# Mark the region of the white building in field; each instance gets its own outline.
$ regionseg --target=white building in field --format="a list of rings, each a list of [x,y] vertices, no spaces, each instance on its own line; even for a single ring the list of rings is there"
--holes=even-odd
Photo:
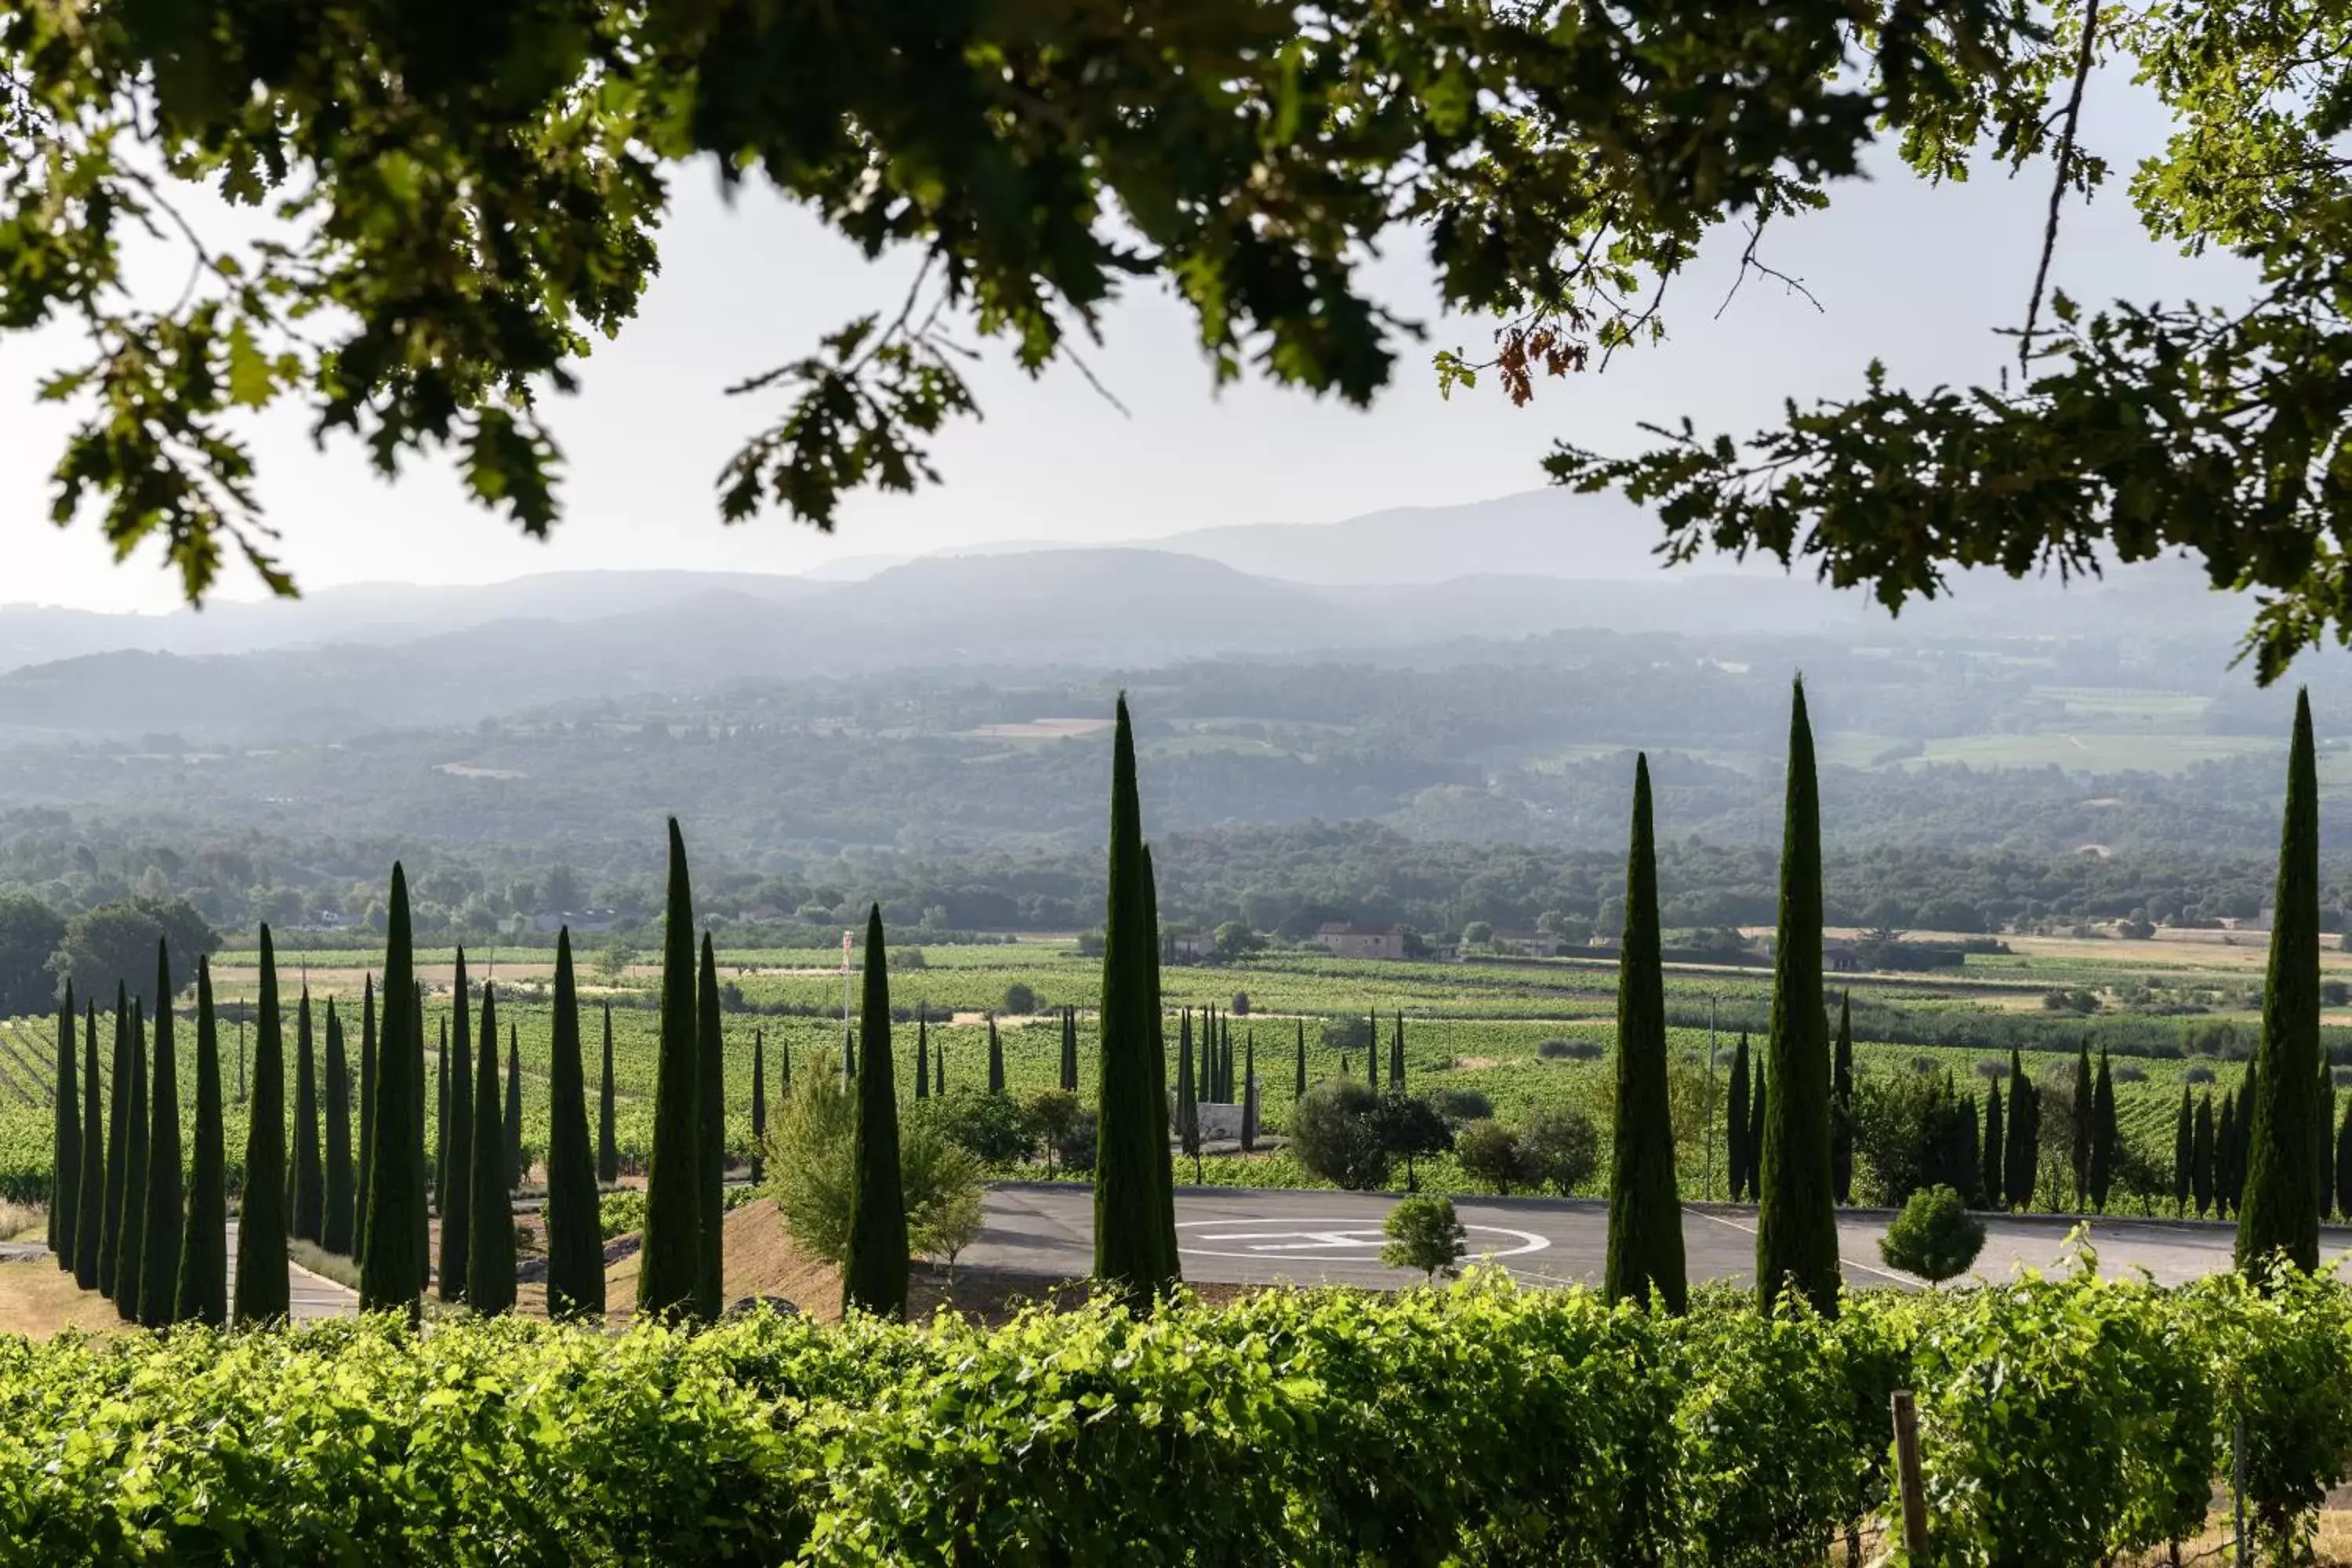
[[[1377,925],[1350,922],[1327,922],[1319,928],[1313,941],[1337,956],[1365,959],[1401,960],[1405,957],[1403,930],[1396,925]]]

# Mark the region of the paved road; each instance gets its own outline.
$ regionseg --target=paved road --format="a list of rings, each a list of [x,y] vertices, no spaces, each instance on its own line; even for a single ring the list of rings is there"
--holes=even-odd
[[[292,1320],[299,1321],[358,1316],[358,1298],[354,1291],[289,1262],[289,1305]],[[237,1249],[237,1226],[233,1220],[227,1229],[227,1296],[234,1303]]]
[[[1202,1281],[1403,1285],[1418,1277],[1378,1263],[1381,1224],[1395,1198],[1376,1194],[1186,1188],[1177,1195],[1180,1244],[1186,1278]],[[1600,1283],[1606,1255],[1606,1208],[1598,1202],[1456,1198],[1472,1252],[1536,1283]],[[982,1235],[959,1264],[1052,1275],[1084,1275],[1092,1262],[1092,1189],[1049,1184],[1003,1184],[990,1190]],[[2103,1219],[2093,1223],[2091,1240],[2103,1273],[2118,1276],[2144,1267],[2162,1283],[2180,1283],[2231,1267],[2232,1226]],[[1684,1231],[1688,1274],[1694,1281],[1749,1279],[1754,1258],[1754,1210],[1696,1205],[1685,1207]],[[2071,1221],[1988,1218],[1989,1239],[1974,1273],[1987,1279],[2005,1279],[2019,1264],[2050,1269],[2064,1262]],[[1917,1283],[1884,1267],[1876,1252],[1888,1215],[1864,1212],[1840,1215],[1840,1244],[1846,1279],[1855,1286]],[[2352,1252],[2352,1230],[2333,1227],[2323,1235],[2323,1259],[2333,1263]]]

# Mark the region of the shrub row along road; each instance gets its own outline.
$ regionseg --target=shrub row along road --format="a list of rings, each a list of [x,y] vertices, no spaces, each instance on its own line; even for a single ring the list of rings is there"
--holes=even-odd
[[[1179,1189],[1177,1213],[1184,1275],[1198,1282],[1398,1285],[1419,1277],[1380,1265],[1381,1228],[1395,1196],[1325,1191]],[[1544,1284],[1600,1284],[1605,1261],[1607,1223],[1604,1205],[1588,1201],[1456,1198],[1472,1257],[1485,1256],[1523,1279]],[[984,1231],[958,1265],[1049,1275],[1083,1276],[1092,1265],[1092,1189],[1047,1184],[1003,1184],[989,1191]],[[2116,1276],[2145,1268],[2161,1283],[2175,1284],[2231,1268],[2234,1225],[2100,1219],[2092,1223],[2090,1240],[2103,1273]],[[1754,1209],[1685,1205],[1684,1236],[1691,1281],[1747,1281],[1754,1260]],[[1988,1240],[1974,1272],[1987,1279],[2003,1279],[2018,1265],[2049,1269],[2065,1266],[2070,1221],[1987,1217]],[[1885,1268],[1876,1252],[1888,1215],[1843,1211],[1839,1217],[1841,1257],[1848,1286],[1916,1285],[1911,1278]],[[2352,1229],[2331,1227],[2323,1236],[2323,1267],[2352,1254]]]

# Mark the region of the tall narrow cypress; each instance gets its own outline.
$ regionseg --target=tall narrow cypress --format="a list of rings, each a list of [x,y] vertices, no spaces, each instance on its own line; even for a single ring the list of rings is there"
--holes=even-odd
[[[226,1210],[223,1095],[215,1015],[207,959],[199,956],[196,984],[196,1104],[186,1214],[175,1290],[175,1318],[216,1328],[226,1322]]]
[[[2225,1093],[2216,1126],[2214,1167],[2217,1213],[2225,1218],[2237,1208],[2238,1142],[2236,1129],[2236,1099],[2233,1093]]]
[[[476,1064],[474,1141],[470,1159],[468,1249],[467,1268],[467,1302],[478,1315],[493,1316],[510,1312],[516,1297],[516,1268],[508,1148],[503,1124],[478,1109],[499,1104],[499,1071],[494,986],[486,980],[479,1012],[481,1032]]]
[[[416,1076],[421,1070],[422,1025],[411,1018],[417,1005],[408,890],[403,865],[393,867],[382,1013],[375,1052],[377,1086],[367,1212],[361,1264],[361,1306],[367,1310],[397,1310],[418,1321],[425,1282],[425,1259],[415,1241],[425,1200]]]
[[[353,1258],[364,1255],[365,1230],[371,1208],[370,1185],[374,1137],[374,1118],[377,1043],[375,993],[373,973],[364,975],[359,1065],[360,1122],[356,1161]]]
[[[1078,1089],[1078,1048],[1074,1007],[1066,1005],[1063,1010],[1062,1047],[1059,1087],[1066,1091],[1075,1093]]]
[[[1373,1008],[1370,1013],[1366,1062],[1369,1087],[1376,1095],[1381,1089],[1381,1041],[1377,1023],[1377,1009]]]
[[[431,1238],[428,1177],[425,1154],[426,1090],[424,1070],[425,1000],[423,982],[412,982],[411,1005],[407,1016],[407,1036],[399,1049],[410,1066],[410,1130],[411,1241],[420,1293],[430,1285],[434,1262]],[[421,1300],[417,1310],[421,1321]]]
[[[1832,1178],[1834,1199],[1840,1205],[1850,1203],[1853,1172],[1853,1060],[1850,992],[1842,995],[1839,1023],[1833,1048],[1831,1117],[1832,1139]]]
[[[1181,1153],[1194,1160],[1196,1184],[1202,1180],[1202,1151],[1192,1042],[1192,1011],[1187,1007],[1181,1016],[1175,1111],[1176,1130]]]
[[[2348,1100],[2336,1132],[2334,1163],[2335,1199],[2337,1213],[2352,1220],[2352,1100]],[[86,1147],[96,1148],[99,1141],[93,1131],[87,1139]]]
[[[320,1243],[328,1252],[350,1257],[353,1250],[354,1197],[350,1121],[351,1082],[347,1054],[334,1000],[329,998],[325,1017],[325,1100],[324,1204]]]
[[[1294,1082],[1294,1104],[1307,1093],[1307,1057],[1304,1016],[1295,1019],[1296,1034]]]
[[[2172,1191],[2176,1206],[2176,1217],[2185,1216],[2191,1186],[2195,1148],[2194,1132],[2195,1116],[2189,1089],[2184,1084],[2176,1115]]]
[[[918,1100],[929,1100],[929,1048],[928,1037],[927,1009],[924,1004],[918,1004],[918,1042],[916,1057],[914,1094]]]
[[[2091,1199],[2097,1211],[2103,1214],[2112,1182],[2116,1126],[2116,1106],[2108,1055],[2104,1047],[2101,1051],[2093,1098],[2092,1135],[2088,1173],[2088,1184]]]
[[[1005,1093],[1005,1069],[1002,1041],[997,1022],[992,1014],[988,1019],[987,1092],[993,1094]]]
[[[2326,1221],[2332,1203],[2334,1184],[2335,1087],[2331,1065],[2324,1046],[2318,1051],[2318,1079],[2311,1119],[2315,1134],[2315,1182],[2319,1221]]]
[[[294,1199],[290,1219],[292,1236],[317,1244],[322,1243],[324,1232],[324,1171],[320,1140],[318,1081],[310,997],[305,985],[298,1005],[297,1079],[294,1152]]]
[[[129,1166],[130,1093],[133,1075],[129,1043],[127,988],[119,982],[114,1022],[102,1211],[100,1217],[101,1244],[99,1263],[99,1288],[109,1300],[119,1300],[122,1204]]]
[[[104,1231],[105,1194],[107,1181],[107,1141],[101,1108],[97,1030],[94,1004],[85,998],[83,1006],[82,1146],[74,1269],[77,1285],[86,1291],[99,1287],[100,1247]]]
[[[1767,1100],[1767,1087],[1763,1062],[1759,1058],[1752,1073],[1750,1110],[1747,1133],[1749,1163],[1748,1175],[1751,1200],[1761,1205],[1764,1198],[1761,1167],[1761,1152],[1765,1140]]]
[[[287,1262],[285,1064],[278,981],[271,932],[265,923],[260,929],[259,995],[237,1242],[234,1316],[238,1323],[256,1324],[285,1321],[290,1314],[290,1283]]]
[[[83,1121],[78,1082],[78,1048],[73,990],[69,978],[65,985],[58,1016],[54,1111],[52,1194],[49,1212],[49,1245],[61,1270],[72,1270],[78,1245],[77,1223],[79,1210]]]
[[[441,1139],[443,1155],[436,1184],[441,1225],[438,1292],[444,1303],[467,1300],[471,1250],[475,1128],[478,1114],[469,978],[463,947],[456,952],[450,1037],[443,1047],[450,1063],[449,1085]]]
[[[2077,1213],[2087,1209],[2096,1110],[2095,1084],[2086,1036],[2078,1049],[2070,1125],[2070,1150]]]
[[[1841,1283],[1830,1156],[1831,1064],[1822,993],[1822,904],[1818,793],[1811,737],[1801,679],[1793,691],[1773,999],[1762,1100],[1768,1107],[1761,1146],[1756,1288],[1769,1310],[1787,1288],[1795,1287],[1824,1315],[1836,1315]]]
[[[723,1287],[724,1169],[726,1153],[725,1082],[721,1015],[713,942],[708,930],[702,937],[697,1008],[698,1050],[700,1214],[695,1288],[696,1312],[704,1321],[715,1321],[724,1308]]]
[[[1391,1087],[1401,1094],[1406,1089],[1404,1020],[1400,1007],[1392,1018],[1391,1044],[1390,1068]]]
[[[126,1140],[126,1164],[116,1307],[123,1321],[136,1323],[143,1301],[142,1279],[146,1260],[144,1215],[149,1196],[152,1137],[148,1078],[150,1066],[143,1038],[142,1013],[138,998],[131,1000],[128,1027],[131,1042],[130,1124]]]
[[[751,1108],[751,1151],[750,1163],[750,1180],[754,1188],[762,1185],[764,1179],[763,1146],[767,1122],[764,1062],[764,1030],[755,1029]]]
[[[2206,1215],[2216,1196],[2215,1168],[2216,1131],[2213,1102],[2210,1090],[2200,1098],[2192,1134],[2192,1150],[2190,1168],[2190,1193],[2196,1210],[2200,1219]],[[2352,1125],[2352,1117],[2347,1117],[2347,1125]]]
[[[1735,1203],[1748,1195],[1753,1185],[1754,1153],[1749,1133],[1751,1090],[1751,1070],[1748,1036],[1743,1029],[1737,1043],[1727,1099],[1726,1154],[1729,1198]]]
[[[614,1055],[611,1005],[607,1001],[603,1007],[603,1062],[600,1086],[597,1154],[597,1178],[601,1187],[618,1184],[619,1163],[616,1137]]]
[[[174,1319],[185,1215],[182,1131],[167,943],[159,937],[158,945],[150,1148],[142,1228],[143,1255],[138,1321],[149,1328],[167,1327]]]
[[[449,1138],[450,1107],[447,1067],[449,1054],[448,1018],[439,1020],[437,1049],[435,1054],[435,1078],[436,1109],[433,1162],[433,1205],[436,1212],[446,1215],[447,1209],[447,1180],[450,1159]]]
[[[2320,1055],[2319,822],[2313,732],[2307,690],[2298,693],[2278,864],[2261,1046],[2256,1058],[2258,1084],[2247,1132],[2246,1182],[2237,1243],[2239,1267],[2252,1273],[2278,1258],[2308,1273],[2318,1266],[2318,1220],[2314,1089]]]
[[[2012,1208],[2030,1209],[2032,1205],[2038,1153],[2035,1145],[2038,1115],[2035,1104],[2038,1095],[2022,1068],[2021,1052],[2013,1046],[2010,1068],[2010,1101],[2002,1188],[2005,1199]]]
[[[1258,1102],[1255,1064],[1255,1043],[1254,1029],[1245,1032],[1244,1060],[1241,1081],[1242,1117],[1239,1141],[1242,1152],[1255,1152],[1257,1132]]]
[[[1668,1090],[1668,1067],[1651,785],[1645,755],[1637,752],[1618,993],[1615,1112],[1604,1281],[1608,1300],[1663,1301],[1669,1311],[1680,1313],[1686,1304],[1685,1255]]]
[[[549,1140],[546,1159],[547,1301],[551,1319],[603,1315],[605,1307],[604,1279],[596,1175],[589,1137],[576,984],[568,926],[560,931],[555,975],[550,1079]],[[761,1117],[755,1055],[754,1121]]]
[[[1979,1179],[1987,1208],[1998,1210],[2005,1208],[2005,1152],[2004,1105],[1999,1083],[1996,1079],[1988,1085],[1983,1142],[1979,1163]]]
[[[903,1317],[907,1306],[908,1237],[901,1176],[884,928],[877,902],[869,910],[864,966],[859,1047],[862,1069],[856,1082],[856,1123],[848,1247],[843,1268],[845,1310],[855,1309],[882,1316]]]
[[[698,1041],[696,1025],[696,971],[690,886],[682,836],[675,818],[669,822],[669,864],[653,1137],[647,1165],[646,1216],[635,1304],[640,1316],[672,1316],[692,1310],[699,1254],[698,1153]]]
[[[1102,992],[1098,1015],[1097,1151],[1095,1192],[1095,1278],[1139,1306],[1163,1293],[1179,1278],[1174,1250],[1167,1105],[1164,1091],[1164,1021],[1160,1009],[1156,914],[1152,879],[1143,837],[1131,726],[1123,694],[1118,703],[1115,730]]]
[[[509,1027],[504,1131],[508,1153],[507,1170],[510,1191],[520,1188],[527,1180],[529,1171],[522,1133],[523,1124],[522,1078],[520,1059],[519,1025],[510,1022]]]
[[[948,1091],[945,1066],[947,1058],[947,1040],[945,1037],[933,1052],[933,1079],[932,1094],[934,1098],[945,1099]]]

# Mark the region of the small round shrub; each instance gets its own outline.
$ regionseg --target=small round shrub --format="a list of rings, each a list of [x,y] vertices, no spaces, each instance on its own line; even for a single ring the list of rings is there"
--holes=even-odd
[[[1599,1041],[1588,1038],[1549,1037],[1539,1043],[1537,1050],[1540,1058],[1550,1060],[1574,1059],[1579,1060],[1598,1060],[1604,1053],[1604,1047]]]
[[[1305,1169],[1347,1190],[1373,1190],[1387,1185],[1391,1157],[1380,1132],[1378,1099],[1362,1081],[1344,1079],[1317,1083],[1294,1106],[1288,1125],[1292,1152]]]
[[[1033,988],[1025,983],[1016,982],[1007,986],[1003,1000],[1003,1011],[1010,1016],[1025,1016],[1033,1015],[1038,1011],[1038,1000]]]
[[[1940,1185],[1914,1192],[1878,1245],[1882,1258],[1888,1266],[1937,1283],[1966,1272],[1978,1258],[1987,1236],[1983,1223],[1969,1212],[1959,1194],[1948,1186]]]
[[[1450,1122],[1459,1123],[1493,1117],[1493,1105],[1488,1097],[1476,1089],[1455,1087],[1443,1087],[1433,1091],[1429,1099],[1441,1116]]]

